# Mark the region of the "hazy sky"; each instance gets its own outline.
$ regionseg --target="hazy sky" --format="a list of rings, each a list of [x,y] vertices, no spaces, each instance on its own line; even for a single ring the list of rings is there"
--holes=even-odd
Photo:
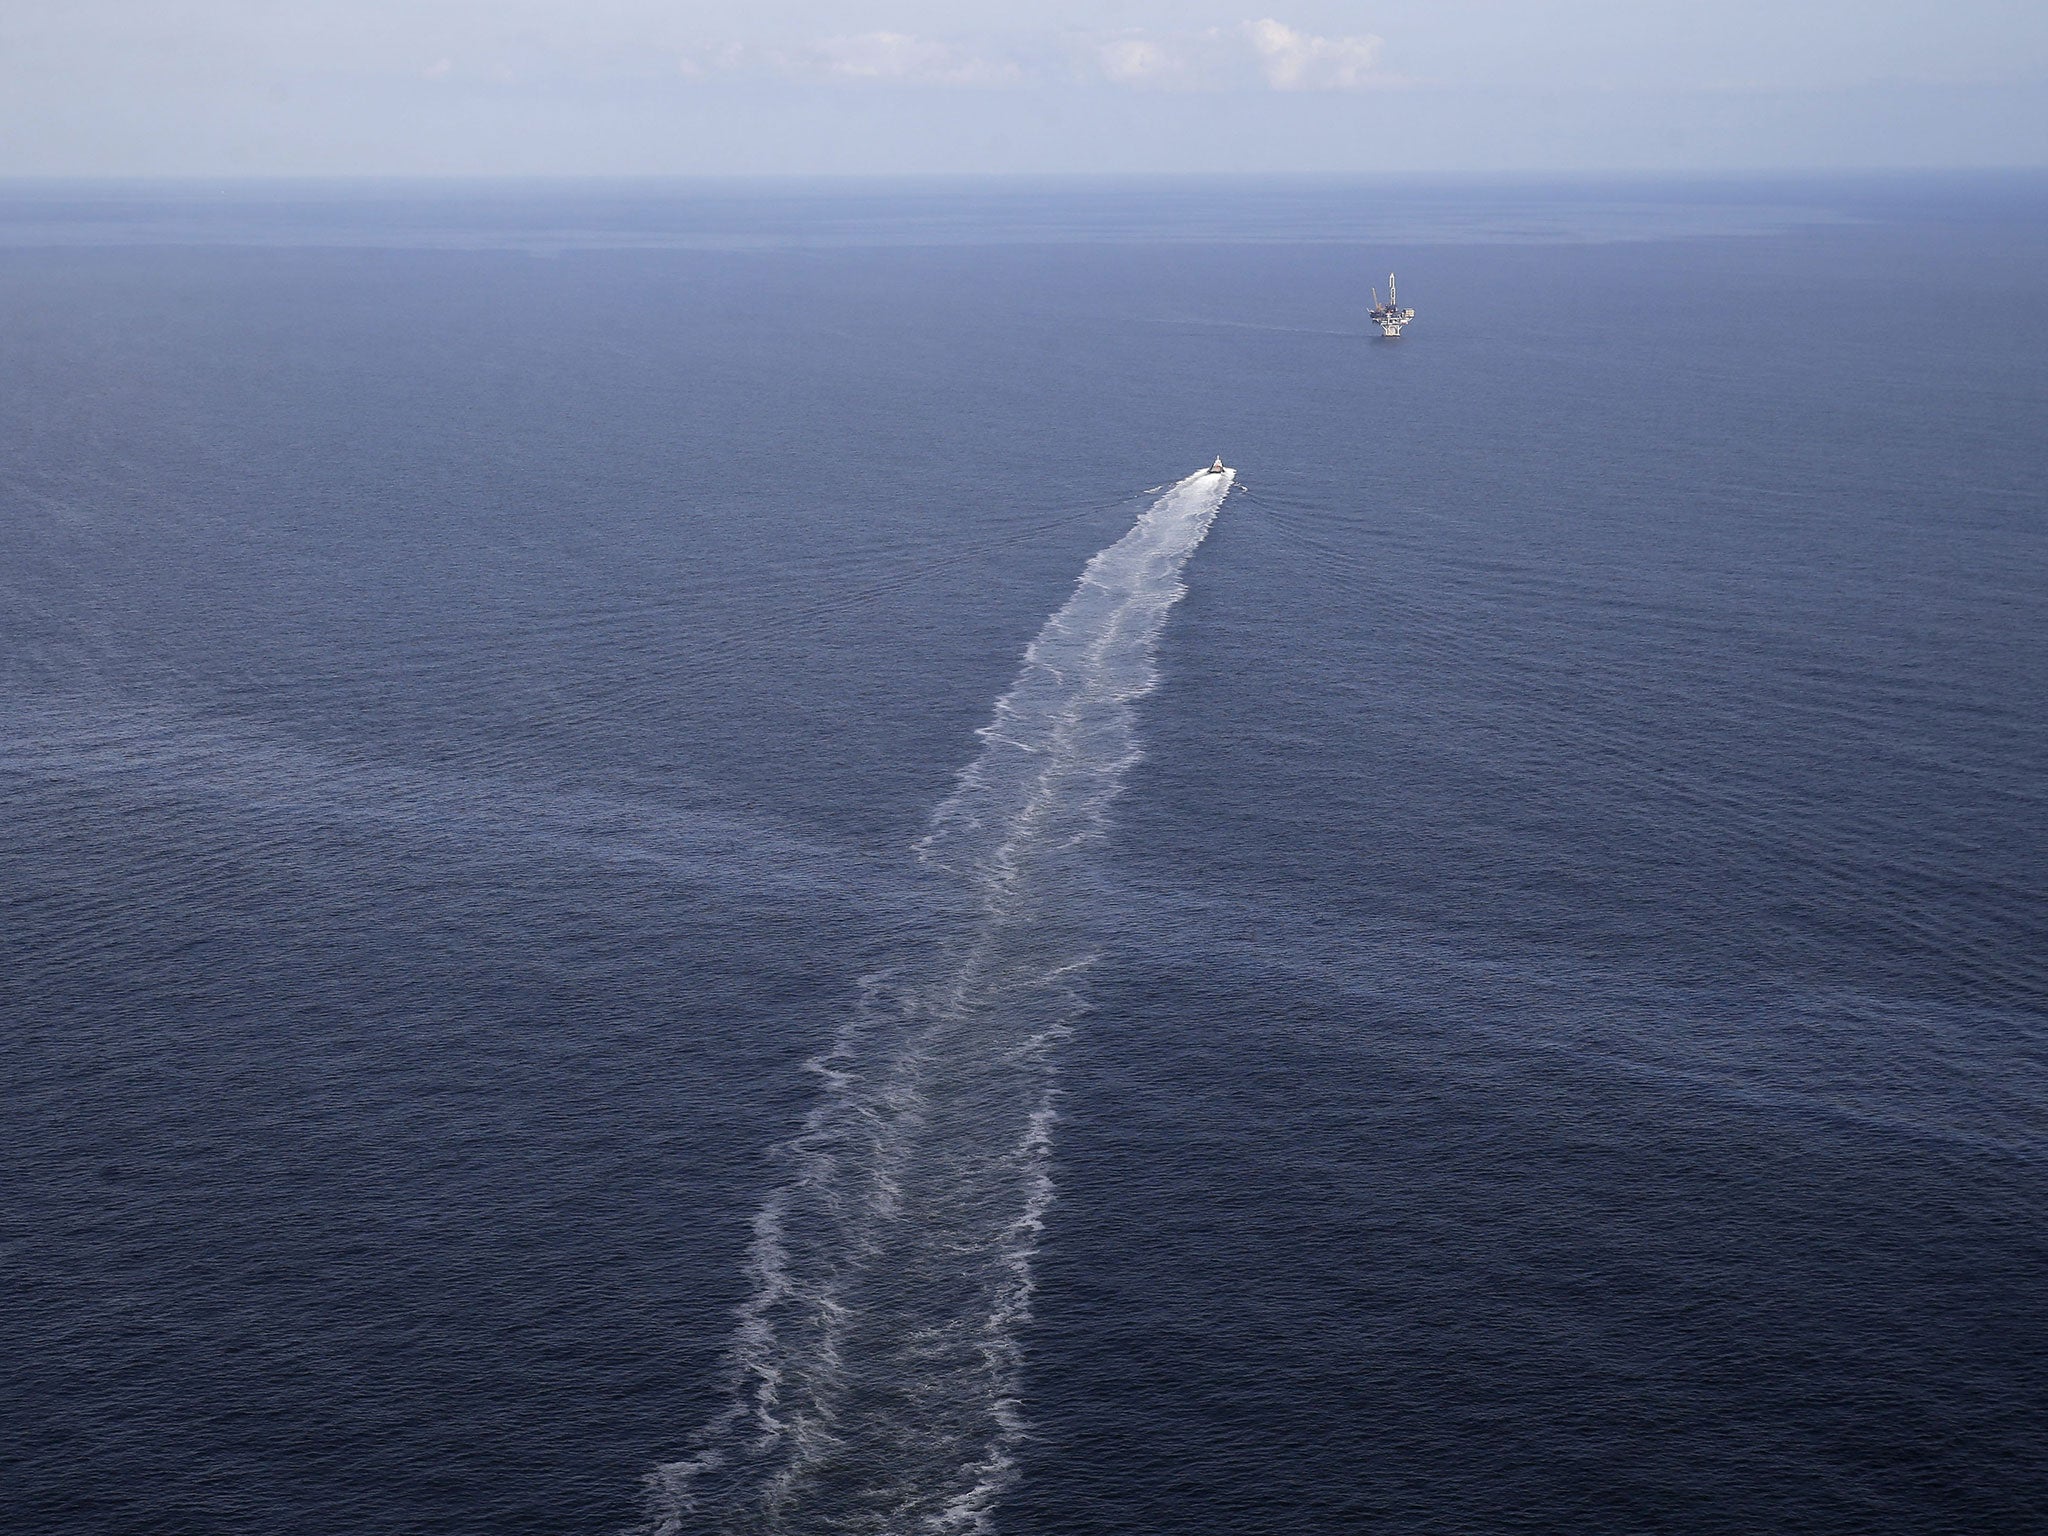
[[[1172,170],[1352,172],[2048,165],[2048,0],[1376,0],[1095,0],[841,0],[0,0],[0,174],[608,174]]]

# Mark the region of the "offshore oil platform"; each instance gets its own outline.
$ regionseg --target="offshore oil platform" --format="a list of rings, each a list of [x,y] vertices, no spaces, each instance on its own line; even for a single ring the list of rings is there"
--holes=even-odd
[[[1374,306],[1369,312],[1369,319],[1380,326],[1384,337],[1399,337],[1404,326],[1415,318],[1415,312],[1413,308],[1402,309],[1398,305],[1394,274],[1389,273],[1389,296],[1384,304],[1380,302],[1376,286],[1373,290]]]

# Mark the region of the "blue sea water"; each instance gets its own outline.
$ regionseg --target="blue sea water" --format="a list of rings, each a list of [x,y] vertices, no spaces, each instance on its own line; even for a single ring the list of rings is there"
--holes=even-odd
[[[1057,183],[909,186],[19,187],[0,193],[0,1517],[6,1531],[211,1536],[681,1532],[1323,1533],[2008,1532],[2048,1528],[2048,811],[2048,183],[1990,179],[1692,186]],[[1420,318],[1398,342],[1368,334],[1365,292],[1392,266]]]

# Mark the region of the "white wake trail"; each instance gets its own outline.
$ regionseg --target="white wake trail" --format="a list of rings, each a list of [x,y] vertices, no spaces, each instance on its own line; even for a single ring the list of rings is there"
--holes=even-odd
[[[1093,957],[1076,893],[1086,854],[1139,751],[1132,702],[1156,686],[1154,649],[1169,612],[1185,591],[1181,576],[1235,478],[1203,472],[1168,487],[1124,537],[1091,559],[1068,601],[1042,628],[917,853],[937,876],[961,883],[970,913],[929,960],[865,979],[860,1003],[827,1051],[810,1063],[821,1093],[801,1132],[775,1150],[786,1176],[757,1215],[747,1265],[749,1288],[729,1351],[727,1407],[695,1437],[691,1453],[647,1475],[651,1533],[959,1534],[988,1532],[1022,1435],[1023,1332],[1032,1312],[1032,1261],[1054,1192],[1050,1173],[1055,1047],[1085,1006],[1077,984]]]

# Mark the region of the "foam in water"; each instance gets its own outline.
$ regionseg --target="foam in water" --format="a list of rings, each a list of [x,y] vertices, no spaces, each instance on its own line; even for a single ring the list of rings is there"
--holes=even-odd
[[[747,1261],[749,1290],[730,1349],[728,1403],[683,1457],[648,1474],[651,1532],[968,1533],[988,1531],[1021,1435],[1022,1336],[1032,1308],[1032,1260],[1054,1191],[1048,1161],[1053,1124],[1054,1049],[1084,1006],[1076,984],[1092,958],[1074,897],[1086,852],[1138,751],[1132,702],[1155,686],[1154,646],[1183,588],[1180,571],[1206,534],[1235,476],[1200,473],[1167,488],[1122,539],[1091,558],[1070,598],[1029,645],[1018,677],[980,733],[983,744],[916,849],[924,865],[965,892],[965,916],[928,958],[864,980],[861,1000],[829,1049],[809,1064],[821,1092],[800,1133],[775,1151],[786,1176],[757,1214]]]

